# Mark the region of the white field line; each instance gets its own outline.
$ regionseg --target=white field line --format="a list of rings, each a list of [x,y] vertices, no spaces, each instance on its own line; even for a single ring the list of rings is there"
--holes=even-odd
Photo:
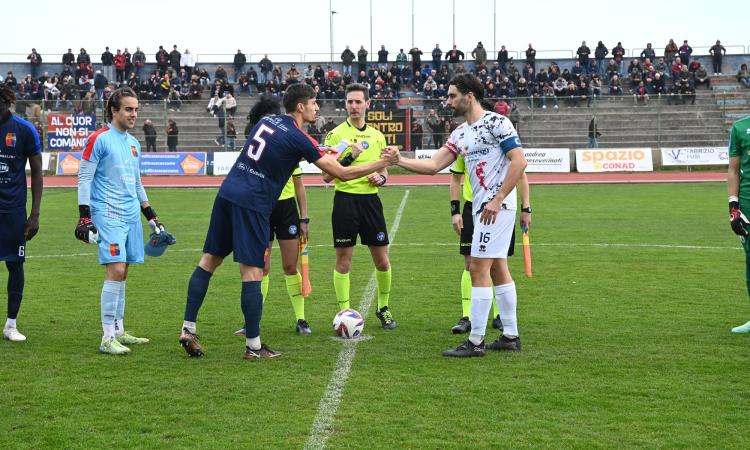
[[[339,353],[333,373],[318,407],[318,411],[312,425],[311,430],[304,448],[309,449],[324,449],[332,431],[332,425],[351,370],[351,366],[356,354],[356,347],[359,340],[344,340],[342,349]],[[374,270],[362,298],[358,310],[366,318],[376,292],[376,274]],[[389,237],[391,244],[395,238],[410,191],[406,190],[396,214],[390,230]]]
[[[641,244],[635,243],[533,243],[532,241],[531,246],[544,247],[586,247],[619,248],[672,249],[695,250],[742,250],[742,246],[710,246],[694,245],[645,243]],[[55,254],[37,255],[32,255],[26,256],[26,259],[43,259],[93,256],[97,253],[91,252],[89,253]],[[407,247],[422,247],[439,246],[450,247],[457,246],[459,242],[444,243],[435,242],[429,243],[391,243],[390,246]],[[169,250],[170,253],[179,252],[201,252],[203,248],[195,248],[183,249],[177,249]],[[319,244],[310,246],[314,248],[330,248],[332,244]]]

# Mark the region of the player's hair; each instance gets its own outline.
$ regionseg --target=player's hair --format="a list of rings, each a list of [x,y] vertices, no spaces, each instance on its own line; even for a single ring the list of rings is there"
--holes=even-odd
[[[369,91],[367,87],[363,84],[359,83],[352,83],[348,85],[347,86],[345,92],[348,96],[348,93],[353,92],[362,92],[364,96],[364,100],[367,101],[369,100]]]
[[[113,110],[119,110],[121,105],[121,100],[125,97],[129,97],[138,98],[135,92],[129,87],[124,87],[115,90],[111,95],[107,101],[106,108],[105,107],[106,117],[110,123],[113,119]]]
[[[286,89],[282,102],[285,109],[286,113],[293,113],[296,109],[298,103],[305,103],[310,99],[316,98],[316,94],[313,88],[309,85],[305,83],[294,83]]]
[[[472,74],[466,73],[455,76],[449,83],[449,86],[453,84],[461,94],[465,95],[472,91],[476,100],[481,101],[484,97],[484,89],[481,82]]]
[[[494,112],[494,105],[490,100],[484,99],[480,101],[480,104],[484,110],[492,112]]]
[[[249,126],[251,128],[261,120],[261,118],[267,115],[277,115],[281,113],[281,106],[278,97],[267,94],[264,94],[257,103],[255,103],[248,114]]]
[[[16,101],[15,92],[8,86],[4,84],[0,84],[0,100],[10,106]]]

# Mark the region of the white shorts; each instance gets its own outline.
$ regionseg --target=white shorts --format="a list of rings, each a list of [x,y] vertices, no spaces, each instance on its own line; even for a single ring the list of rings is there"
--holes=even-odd
[[[515,210],[500,210],[497,216],[494,224],[485,225],[480,222],[481,213],[474,215],[474,231],[472,239],[471,254],[473,258],[494,258],[506,259],[509,247],[515,221]]]

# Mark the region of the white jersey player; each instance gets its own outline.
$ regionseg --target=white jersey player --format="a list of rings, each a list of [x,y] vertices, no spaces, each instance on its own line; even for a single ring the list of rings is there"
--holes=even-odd
[[[507,255],[515,218],[516,200],[515,187],[527,165],[519,138],[510,120],[498,114],[485,111],[481,105],[484,89],[481,83],[472,74],[462,74],[451,80],[448,92],[448,105],[454,108],[457,115],[462,115],[467,121],[453,132],[444,146],[440,148],[430,160],[400,159],[399,166],[418,173],[434,174],[449,166],[460,153],[466,162],[473,191],[473,213],[475,227],[472,242],[470,274],[472,280],[471,321],[472,329],[468,340],[457,347],[443,352],[444,356],[463,357],[484,356],[486,323],[493,299],[493,287],[503,327],[503,335],[486,347],[496,350],[519,351],[521,346],[517,328],[515,286],[507,266]]]

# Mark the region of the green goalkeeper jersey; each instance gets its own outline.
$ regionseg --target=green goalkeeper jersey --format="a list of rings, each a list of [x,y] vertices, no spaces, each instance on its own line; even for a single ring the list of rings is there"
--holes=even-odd
[[[345,140],[351,144],[359,143],[363,150],[353,162],[352,166],[359,165],[379,160],[381,156],[381,151],[386,145],[386,141],[384,136],[378,129],[365,125],[365,129],[358,129],[347,120],[329,132],[325,139],[326,146],[336,147],[339,142]],[[372,194],[378,192],[378,187],[373,185],[368,180],[366,175],[362,177],[348,181],[335,180],[335,190],[355,194]],[[351,152],[351,146],[340,155],[339,160]]]
[[[735,122],[732,127],[730,132],[729,149],[728,151],[729,157],[740,157],[740,196],[745,198],[746,200],[750,200],[750,115]]]

